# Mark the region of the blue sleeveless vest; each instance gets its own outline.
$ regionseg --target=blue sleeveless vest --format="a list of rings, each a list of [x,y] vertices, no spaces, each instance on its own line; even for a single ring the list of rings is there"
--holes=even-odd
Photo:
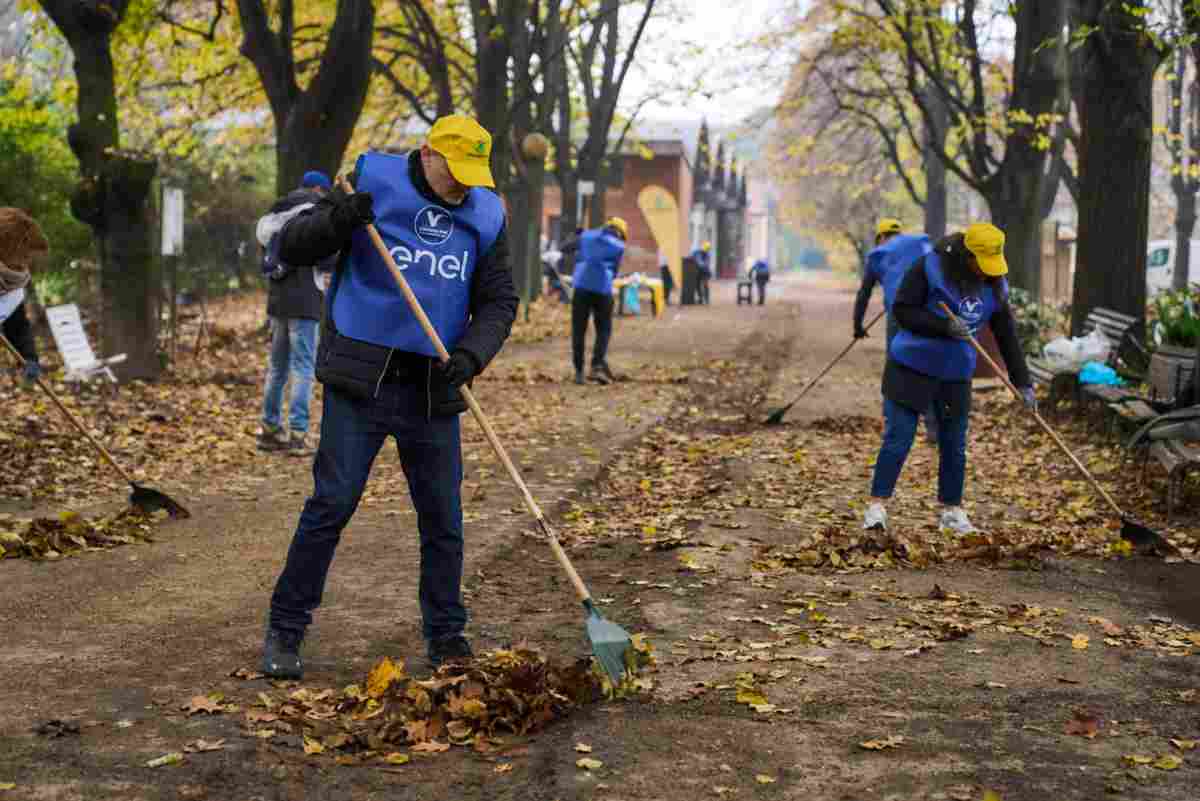
[[[896,294],[908,267],[932,250],[932,246],[929,237],[923,233],[913,235],[898,235],[870,251],[867,257],[867,270],[883,288],[885,308],[890,311]]]
[[[943,337],[926,337],[902,328],[892,341],[889,353],[898,363],[918,372],[945,381],[967,381],[973,376],[978,355],[970,342]],[[974,336],[999,307],[1001,302],[990,284],[985,282],[979,292],[963,296],[946,278],[941,265],[940,254],[934,251],[924,257],[923,264],[929,286],[926,308],[941,318],[946,316],[937,304],[945,303],[970,329]],[[1002,279],[1001,293],[1007,293],[1007,288]]]
[[[409,176],[409,157],[369,151],[357,159],[358,190],[372,193],[376,227],[448,351],[453,351],[467,329],[472,276],[480,258],[490,250],[505,224],[504,210],[497,195],[482,189],[472,189],[461,206],[450,207],[428,201],[417,191]],[[384,347],[436,357],[436,353],[366,231],[362,227],[354,232],[351,251],[345,269],[336,272],[329,292],[333,320],[340,334]]]
[[[573,284],[576,288],[611,296],[613,279],[619,268],[626,246],[620,238],[603,229],[593,229],[584,232],[580,237],[579,246],[579,255],[573,274]]]

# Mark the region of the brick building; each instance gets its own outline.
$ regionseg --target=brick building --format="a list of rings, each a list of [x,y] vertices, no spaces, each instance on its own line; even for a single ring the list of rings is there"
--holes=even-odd
[[[638,204],[638,195],[646,186],[659,185],[673,194],[678,204],[683,255],[689,253],[704,241],[712,241],[714,262],[723,278],[733,275],[744,260],[746,216],[745,176],[737,173],[736,164],[726,166],[721,146],[715,160],[709,155],[708,132],[706,124],[701,130],[695,159],[689,157],[685,142],[678,138],[641,140],[620,156],[622,163],[615,173],[619,178],[618,185],[606,187],[605,202],[607,215],[623,217],[629,225],[629,238],[621,272],[628,273],[638,271],[657,277],[662,261],[658,247]],[[552,178],[547,181],[544,198],[542,228],[550,241],[561,242],[570,232],[560,231],[562,199],[558,185]]]

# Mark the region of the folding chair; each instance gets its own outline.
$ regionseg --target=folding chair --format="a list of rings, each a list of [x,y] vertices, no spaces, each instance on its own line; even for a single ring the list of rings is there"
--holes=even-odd
[[[78,307],[74,303],[45,308],[46,315],[56,346],[64,361],[66,381],[74,384],[77,392],[82,382],[89,382],[98,376],[105,376],[116,390],[118,381],[110,366],[126,361],[126,354],[120,354],[101,360],[96,357],[85,332]]]

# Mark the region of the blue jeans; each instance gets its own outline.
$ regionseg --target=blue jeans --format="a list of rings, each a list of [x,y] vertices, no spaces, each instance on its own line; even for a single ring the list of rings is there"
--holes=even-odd
[[[280,427],[285,386],[291,376],[291,394],[289,426],[293,432],[306,433],[309,425],[309,407],[314,378],[315,355],[319,321],[303,318],[271,317],[272,337],[263,403],[263,424],[273,429]]]
[[[884,399],[885,428],[883,442],[875,465],[871,493],[874,498],[890,498],[892,494],[915,437],[919,414],[906,406]],[[961,505],[965,481],[966,443],[969,415],[950,416],[947,404],[941,401],[934,401],[934,411],[938,419],[939,471],[938,500],[945,505]]]
[[[459,420],[457,415],[426,418],[428,400],[425,387],[388,381],[381,385],[378,397],[362,401],[334,388],[325,388],[320,441],[313,468],[315,489],[304,505],[283,571],[278,580],[271,600],[270,623],[275,628],[302,633],[312,620],[312,612],[320,603],[327,576],[341,533],[356,510],[374,460],[389,435],[395,439],[417,518],[420,541],[419,598],[426,640],[463,633],[468,617],[461,596],[463,560],[463,519],[461,493],[463,474]]]

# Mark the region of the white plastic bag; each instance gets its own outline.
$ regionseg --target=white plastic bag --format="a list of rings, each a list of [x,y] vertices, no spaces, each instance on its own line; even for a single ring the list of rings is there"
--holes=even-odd
[[[1046,345],[1043,351],[1045,360],[1052,369],[1062,372],[1078,372],[1086,362],[1092,361],[1104,363],[1111,352],[1111,344],[1101,331],[1094,330],[1085,337],[1068,338],[1062,337],[1057,338]]]

